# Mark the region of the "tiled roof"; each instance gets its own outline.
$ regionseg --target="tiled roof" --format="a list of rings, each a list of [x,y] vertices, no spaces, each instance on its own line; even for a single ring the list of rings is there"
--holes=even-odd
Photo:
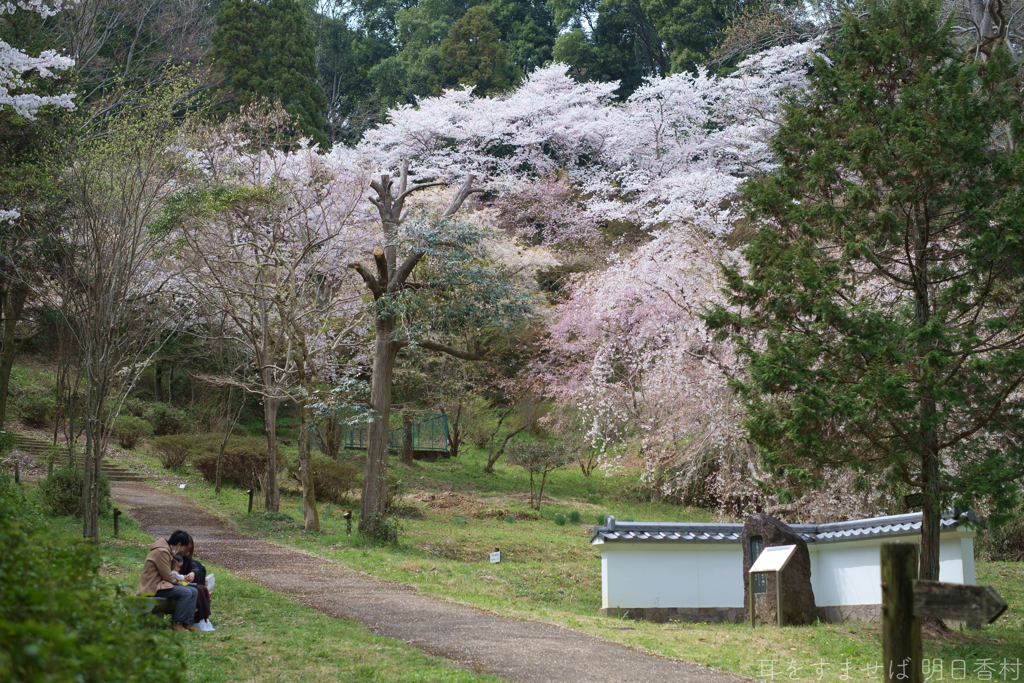
[[[595,527],[590,539],[592,544],[621,541],[664,542],[694,542],[735,543],[741,540],[743,524],[735,523],[680,523],[618,522],[609,515],[604,526]],[[907,514],[824,524],[796,524],[789,526],[808,543],[815,543],[883,536],[908,535],[919,533],[922,522],[922,513]],[[957,528],[958,520],[951,515],[944,515],[941,521],[941,531],[951,531]],[[975,517],[971,511],[960,516],[974,521]]]

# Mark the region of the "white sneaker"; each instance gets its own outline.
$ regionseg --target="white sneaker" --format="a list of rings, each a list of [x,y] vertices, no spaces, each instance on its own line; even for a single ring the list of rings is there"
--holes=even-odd
[[[200,627],[205,631],[211,632],[215,630],[208,619],[201,622]]]

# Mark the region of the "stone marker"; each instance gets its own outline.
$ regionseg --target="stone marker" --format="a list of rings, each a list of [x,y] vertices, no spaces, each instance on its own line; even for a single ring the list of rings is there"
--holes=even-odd
[[[749,589],[747,573],[752,565],[751,550],[751,538],[761,537],[764,548],[787,545],[797,545],[796,551],[786,567],[780,574],[782,583],[781,587],[782,621],[784,625],[809,625],[818,617],[811,581],[810,560],[806,542],[786,524],[779,520],[763,513],[757,513],[747,518],[743,526],[742,542],[744,558],[742,579],[744,587],[744,604],[749,604]],[[777,574],[765,574],[767,584],[765,593],[755,593],[755,610],[758,621],[769,624],[777,623],[776,598],[776,586]]]

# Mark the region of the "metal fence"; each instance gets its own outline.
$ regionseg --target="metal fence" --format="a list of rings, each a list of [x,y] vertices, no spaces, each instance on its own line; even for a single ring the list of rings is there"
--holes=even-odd
[[[414,420],[412,425],[413,451],[421,451],[448,452],[448,419],[446,413],[420,413]],[[343,447],[347,449],[365,449],[368,443],[369,425],[364,425],[351,426],[344,431]],[[389,444],[389,450],[401,451],[403,438],[403,428],[399,427],[390,431]]]

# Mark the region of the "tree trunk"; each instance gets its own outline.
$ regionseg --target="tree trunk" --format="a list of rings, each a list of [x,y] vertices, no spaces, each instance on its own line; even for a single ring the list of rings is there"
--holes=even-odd
[[[461,443],[461,416],[463,406],[461,400],[457,405],[454,419],[449,418],[448,425],[448,444],[450,457],[457,459]]]
[[[99,539],[98,527],[99,505],[99,482],[104,446],[104,431],[103,401],[106,394],[103,379],[97,371],[100,362],[98,349],[90,348],[88,354],[86,412],[85,418],[86,428],[86,444],[83,463],[82,511],[83,515],[83,537],[98,543]]]
[[[163,390],[162,386],[163,370],[162,365],[157,361],[154,365],[154,393],[156,402],[162,402]]]
[[[403,434],[402,447],[402,463],[408,466],[413,466],[413,419],[411,414],[407,411],[402,411]]]
[[[265,509],[269,512],[279,512],[279,491],[277,477],[277,465],[278,443],[276,435],[276,422],[277,414],[280,403],[278,399],[264,396],[264,411],[265,429],[268,445],[268,458],[267,481],[265,493]]]
[[[5,427],[10,378],[14,363],[21,346],[16,339],[16,332],[17,324],[21,318],[28,295],[28,288],[21,286],[9,284],[0,291],[0,309],[3,319],[2,340],[0,344],[0,431]]]
[[[492,451],[484,468],[483,472],[488,474],[493,473],[493,467],[503,454],[510,440],[517,435],[526,429],[529,423],[524,420],[524,424],[507,434],[497,451],[493,451],[493,442],[494,436],[492,436]],[[499,421],[499,425],[495,432],[495,436],[501,425]]]
[[[318,511],[316,505],[315,486],[311,471],[310,450],[310,440],[308,420],[308,409],[303,400],[298,404],[299,420],[298,449],[299,478],[302,489],[302,501],[304,524],[304,531],[321,531]]]
[[[920,566],[918,575],[922,580],[939,581],[940,534],[941,520],[940,465],[939,455],[934,446],[936,440],[934,430],[931,430],[922,461],[922,528]],[[934,403],[932,409],[934,413]]]
[[[386,500],[386,473],[392,379],[398,348],[391,338],[395,323],[394,316],[379,317],[375,325],[376,336],[371,388],[371,404],[373,415],[369,426],[367,454],[361,503],[359,531],[374,537],[376,530],[376,521],[385,514]]]

